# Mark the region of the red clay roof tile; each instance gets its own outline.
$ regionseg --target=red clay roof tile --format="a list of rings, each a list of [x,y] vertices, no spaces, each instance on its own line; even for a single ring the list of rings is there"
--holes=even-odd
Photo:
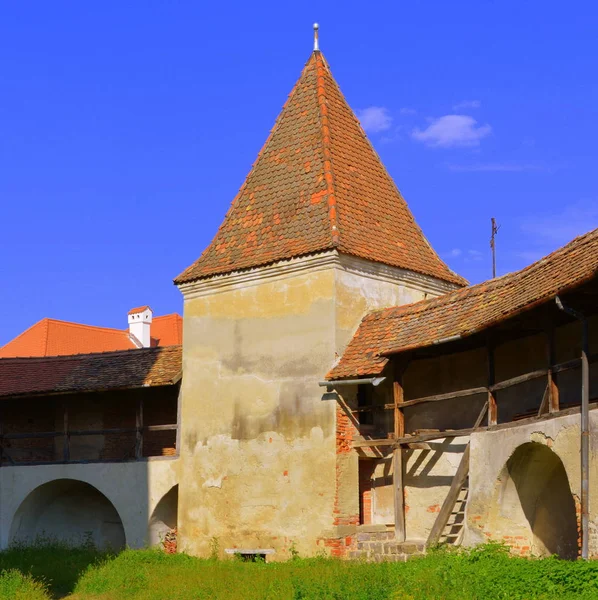
[[[151,309],[148,305],[144,305],[144,306],[133,308],[132,309],[128,311],[128,315],[135,314],[143,312],[148,309],[151,310]]]
[[[182,366],[182,350],[180,345],[161,348],[150,348],[113,352],[67,356],[20,358],[0,358],[0,397],[9,397],[63,392],[90,391],[168,385],[175,384],[180,378]]]
[[[433,250],[415,221],[405,201],[387,172],[337,85],[322,54],[314,51],[282,110],[264,146],[214,238],[198,260],[174,280],[179,284],[214,275],[268,264],[282,260],[336,248],[340,252],[425,274],[458,285],[465,285],[466,281],[449,269]]]
[[[512,317],[540,303],[550,300],[555,296],[598,276],[598,229],[594,229],[525,269],[483,283],[454,291],[434,299],[376,311],[366,315],[337,365],[328,373],[327,378],[332,380],[344,378],[377,375],[381,373],[388,361],[388,355],[412,349],[431,345],[436,341],[458,335],[467,336]]]
[[[104,352],[133,349],[138,347],[131,341],[127,330],[122,330],[92,326],[46,318],[40,321],[0,348],[0,357],[58,356]],[[182,341],[182,317],[175,313],[154,318],[151,326],[152,346],[161,346],[180,345]]]

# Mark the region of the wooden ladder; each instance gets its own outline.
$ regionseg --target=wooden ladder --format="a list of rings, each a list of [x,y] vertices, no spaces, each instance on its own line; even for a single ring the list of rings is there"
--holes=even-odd
[[[442,542],[450,544],[457,544],[461,542],[465,520],[465,511],[469,493],[469,474],[470,442],[468,442],[446,497],[430,532],[426,545],[429,547],[434,546]],[[489,403],[486,401],[474,425],[474,430],[480,426],[488,409]]]

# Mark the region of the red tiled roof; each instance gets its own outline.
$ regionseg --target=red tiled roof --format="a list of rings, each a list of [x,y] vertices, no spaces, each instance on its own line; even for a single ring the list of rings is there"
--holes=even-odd
[[[327,378],[332,380],[336,379],[380,374],[389,360],[388,355],[411,349],[428,346],[440,340],[459,335],[464,337],[501,322],[552,298],[593,278],[598,275],[598,228],[577,238],[562,248],[522,270],[477,285],[454,291],[434,299],[376,311],[366,315],[337,365],[329,372]]]
[[[135,314],[143,312],[148,309],[152,309],[147,305],[139,307],[135,308],[134,308],[128,311],[128,315]]]
[[[151,326],[152,346],[163,346],[178,345],[182,344],[183,318],[179,315],[175,313],[172,314],[154,317]]]
[[[340,252],[425,274],[458,285],[465,285],[466,281],[451,271],[430,246],[393,181],[385,169],[339,89],[322,54],[314,51],[282,110],[271,133],[213,240],[198,260],[174,280],[176,284],[336,248]]]
[[[70,356],[19,358],[0,358],[0,397],[9,397],[63,392],[92,391],[153,386],[172,385],[180,379],[182,364],[182,350],[180,345],[161,348],[155,348]]]
[[[138,347],[130,339],[128,330],[123,330],[92,326],[46,318],[40,321],[0,348],[0,357],[57,356],[126,350]],[[182,318],[177,313],[154,318],[151,326],[152,346],[165,346],[182,344]]]

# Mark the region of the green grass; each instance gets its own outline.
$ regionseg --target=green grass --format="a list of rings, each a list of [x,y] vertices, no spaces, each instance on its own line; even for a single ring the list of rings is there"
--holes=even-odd
[[[16,563],[15,553],[24,555],[19,565],[0,575],[0,598],[16,598],[47,599],[43,583],[54,596],[71,591],[70,600],[373,600],[588,600],[598,599],[598,562],[571,562],[555,559],[531,560],[511,557],[501,546],[489,545],[477,549],[459,552],[435,551],[424,557],[404,563],[357,563],[321,558],[292,560],[284,563],[246,563],[234,560],[197,559],[183,554],[171,555],[155,550],[127,550],[116,556],[102,555],[90,549],[74,549],[58,548],[61,559],[50,558],[55,549],[43,548],[9,550],[0,554],[0,564]],[[10,562],[5,556],[14,553]]]
[[[14,546],[0,553],[0,571],[18,572],[28,577],[28,581],[34,580],[43,584],[51,597],[59,598],[71,592],[84,572],[92,565],[101,563],[114,555],[99,552],[89,544],[78,547],[72,547],[67,544],[40,539],[32,547],[22,546]],[[10,594],[6,593],[3,582],[0,586],[0,599],[13,598]],[[7,576],[2,573],[0,581],[4,582]],[[31,598],[39,597],[32,594]]]
[[[0,598],[4,599],[19,600],[48,600],[50,597],[44,584],[27,575],[23,575],[20,571],[16,570],[0,571]]]

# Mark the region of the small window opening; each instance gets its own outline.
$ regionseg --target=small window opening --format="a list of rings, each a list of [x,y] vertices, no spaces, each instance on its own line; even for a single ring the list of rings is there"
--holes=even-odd
[[[241,561],[246,562],[265,562],[266,558],[266,554],[252,553],[237,553],[237,555]]]
[[[271,549],[247,549],[229,548],[225,549],[225,553],[234,555],[235,558],[244,562],[265,562],[267,554],[273,554],[275,550]]]
[[[372,400],[371,386],[367,385],[359,385],[357,395],[357,404],[359,409],[367,408],[371,408],[373,403]],[[373,411],[369,411],[359,412],[359,422],[363,425],[374,425],[374,416]]]

